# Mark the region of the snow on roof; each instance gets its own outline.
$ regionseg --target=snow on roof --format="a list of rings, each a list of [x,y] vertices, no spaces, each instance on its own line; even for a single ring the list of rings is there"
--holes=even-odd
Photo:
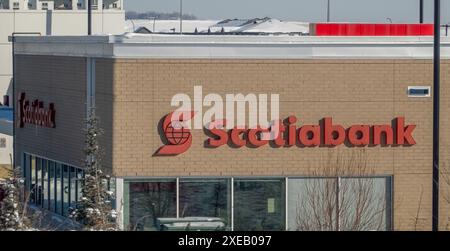
[[[260,33],[302,33],[304,34],[309,33],[309,23],[303,23],[285,22],[275,19],[270,19],[262,22],[252,23],[245,26],[237,30],[234,32]]]
[[[291,33],[309,33],[309,23],[293,22],[288,21],[284,22],[276,19],[266,17],[264,18],[242,19],[228,19],[220,21],[208,20],[183,20],[183,33],[238,33],[242,34],[249,33],[268,34]],[[125,30],[128,32],[133,32],[140,28],[144,27],[150,31],[157,33],[179,33],[180,25],[180,20],[141,20],[127,20]]]
[[[180,27],[180,20],[162,20],[142,19],[126,20],[125,32],[132,32],[140,27],[144,27],[149,30],[155,33],[179,33]],[[207,30],[210,26],[214,25],[219,21],[215,20],[183,20],[183,32],[188,33],[194,33],[196,28],[199,31],[203,30]]]

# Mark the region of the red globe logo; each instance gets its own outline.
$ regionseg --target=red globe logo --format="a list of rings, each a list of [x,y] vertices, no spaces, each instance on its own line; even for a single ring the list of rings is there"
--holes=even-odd
[[[164,119],[161,127],[163,135],[167,141],[167,144],[161,147],[156,151],[155,156],[172,156],[180,154],[186,152],[190,147],[192,143],[192,136],[190,132],[190,127],[186,123],[194,117],[195,112],[191,111],[178,113],[173,112],[167,115]]]
[[[181,145],[186,143],[191,135],[190,131],[183,126],[182,121],[176,121],[169,123],[164,130],[165,135],[170,144],[175,145]]]

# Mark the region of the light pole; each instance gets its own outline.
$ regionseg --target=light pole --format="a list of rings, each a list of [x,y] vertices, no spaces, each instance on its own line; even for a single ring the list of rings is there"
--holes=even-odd
[[[440,135],[439,131],[440,113],[440,0],[434,0],[434,44],[433,67],[433,168],[432,174],[433,178],[432,183],[432,231],[439,231],[439,139]]]
[[[327,21],[329,24],[330,20],[330,0],[327,0]]]
[[[91,26],[92,20],[92,7],[91,0],[88,0],[87,12],[88,18],[88,35],[92,35],[92,24]]]
[[[420,4],[419,8],[420,18],[419,17],[420,23],[423,23],[423,18],[424,4],[423,0],[420,0]]]
[[[155,32],[156,26],[156,17],[153,17],[153,32]]]
[[[152,20],[151,19],[153,20],[153,25],[152,32],[155,33],[156,23],[156,18],[158,17],[155,16],[153,17],[147,17],[148,20]]]
[[[180,0],[180,35],[184,34],[183,33],[183,23],[182,25],[183,21],[183,0]]]

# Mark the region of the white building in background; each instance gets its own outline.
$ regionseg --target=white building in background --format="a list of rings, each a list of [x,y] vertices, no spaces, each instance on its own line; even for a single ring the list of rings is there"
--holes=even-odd
[[[43,35],[87,35],[87,0],[0,0],[0,108],[5,109],[3,97],[6,95],[12,100],[12,46],[8,39],[14,32],[37,32]],[[122,34],[125,30],[125,12],[123,9],[123,0],[92,0],[93,5],[92,20],[92,34]],[[0,164],[6,164],[11,162],[9,156],[13,149],[11,129],[7,125],[10,118],[0,118]],[[12,125],[12,121],[8,124]]]

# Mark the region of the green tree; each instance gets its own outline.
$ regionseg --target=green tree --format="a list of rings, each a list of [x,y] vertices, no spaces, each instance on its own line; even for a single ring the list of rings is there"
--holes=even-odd
[[[4,197],[0,204],[0,231],[18,231],[28,229],[24,223],[26,215],[23,212],[24,204],[21,195],[21,191],[23,191],[24,180],[17,174],[20,170],[16,170],[13,175],[13,177],[8,178],[4,184],[0,185],[0,189],[4,191]]]
[[[85,145],[84,153],[86,157],[85,164],[85,176],[83,180],[82,196],[76,207],[71,209],[70,217],[83,224],[85,230],[94,231],[113,231],[118,230],[117,221],[117,214],[112,205],[113,193],[106,188],[110,177],[103,172],[101,163],[102,152],[97,138],[102,135],[103,130],[99,128],[99,121],[93,109],[86,121],[85,138]]]

